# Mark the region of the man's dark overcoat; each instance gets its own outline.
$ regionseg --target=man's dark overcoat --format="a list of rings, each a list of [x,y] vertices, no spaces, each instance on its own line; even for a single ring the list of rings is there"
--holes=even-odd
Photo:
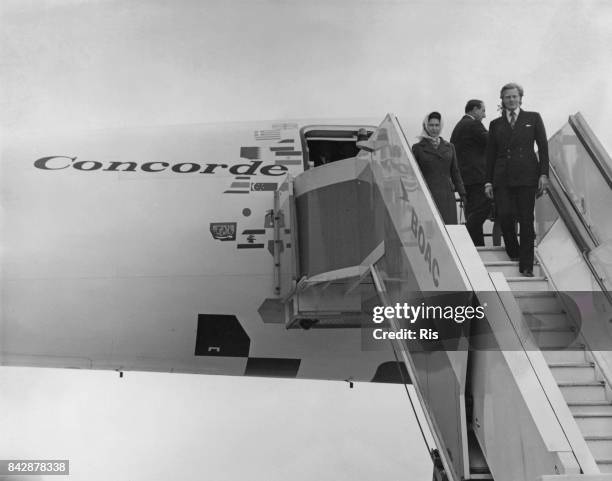
[[[455,147],[458,159],[458,164],[464,185],[485,184],[486,171],[485,150],[487,143],[488,133],[482,122],[476,120],[468,115],[465,115],[457,124],[452,133],[450,141]]]

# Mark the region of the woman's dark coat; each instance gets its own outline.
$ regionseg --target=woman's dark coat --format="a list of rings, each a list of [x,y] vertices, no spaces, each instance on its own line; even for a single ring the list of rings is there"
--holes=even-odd
[[[412,147],[413,152],[419,166],[445,224],[457,224],[457,210],[454,191],[457,191],[461,196],[465,196],[465,190],[459,170],[455,149],[453,144],[441,139],[437,150],[429,139],[424,138]]]

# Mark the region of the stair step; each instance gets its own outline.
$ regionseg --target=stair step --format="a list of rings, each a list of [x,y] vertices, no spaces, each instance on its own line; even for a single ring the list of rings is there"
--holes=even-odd
[[[549,364],[552,373],[557,382],[591,382],[596,380],[596,376],[594,363],[590,363],[586,362],[582,363],[574,363],[568,362],[566,363],[553,363]]]
[[[536,328],[532,330],[532,334],[538,346],[542,349],[564,349],[569,347],[574,348],[580,348],[582,345],[579,335],[575,330],[564,328]]]
[[[540,291],[550,291],[552,287],[551,286],[546,277],[542,276],[527,277],[521,276],[515,277],[506,277],[506,280],[512,291],[525,291],[529,292]]]
[[[599,468],[602,473],[612,473],[612,458],[607,458],[605,459],[596,459],[596,462]]]
[[[510,277],[506,277],[507,282],[520,282],[537,283],[543,281],[547,281],[547,278],[544,276],[540,276],[528,277],[524,276],[520,275],[522,276]]]
[[[612,436],[605,435],[607,436],[584,436],[584,438],[587,443],[592,454],[595,459],[604,459],[608,457],[612,452]]]
[[[521,276],[519,269],[519,261],[499,260],[492,260],[484,262],[484,264],[488,272],[500,272],[507,276],[513,277],[517,277]],[[536,276],[542,276],[542,272],[539,265],[535,265],[533,271]]]
[[[575,327],[567,325],[562,326],[535,326],[530,330],[534,333],[561,333],[576,334],[577,331]]]
[[[579,368],[592,368],[596,367],[594,362],[590,362],[584,361],[586,362],[563,362],[551,363],[548,365],[552,368],[578,367]]]
[[[485,262],[484,265],[488,272],[499,272],[503,274],[507,277],[516,277],[520,276],[518,262],[508,261],[492,261],[490,262]]]
[[[579,338],[569,345],[565,344],[561,344],[557,346],[551,345],[543,345],[539,347],[543,351],[561,351],[566,350],[585,351],[585,345],[581,342]]]
[[[539,291],[531,292],[527,291],[525,292],[521,291],[516,293],[514,297],[527,298],[551,298],[558,299],[556,291]]]
[[[563,313],[564,309],[557,295],[554,291],[541,291],[537,292],[523,291],[514,292],[514,296],[523,313]]]
[[[596,382],[587,382],[583,383],[579,382],[566,382],[558,383],[566,402],[571,403],[576,403],[586,401],[605,401],[605,390],[604,383],[595,381]]]
[[[501,260],[497,260],[485,261],[484,264],[488,266],[490,265],[493,266],[497,265],[501,266],[510,265],[514,265],[518,266],[519,265],[519,261],[515,261],[507,259],[503,259]],[[535,260],[534,262],[534,266],[538,266],[540,265],[539,261]]]
[[[526,322],[532,330],[537,329],[555,328],[576,329],[571,320],[564,312],[558,312],[554,313],[550,312],[524,312],[523,314]]]
[[[609,401],[590,401],[592,402],[571,403],[567,403],[573,415],[574,414],[587,414],[591,413],[594,414],[599,413],[608,414],[612,414],[612,403]]]
[[[488,246],[484,247],[477,247],[478,252],[483,262],[496,261],[508,261],[510,260],[507,255],[504,247],[499,247]]]
[[[576,414],[574,417],[583,435],[588,436],[606,436],[612,434],[612,415],[600,414]]]
[[[494,247],[492,236],[485,233],[484,236],[485,246],[488,247]]]
[[[542,353],[548,364],[556,363],[578,362],[586,362],[585,350],[543,350]]]

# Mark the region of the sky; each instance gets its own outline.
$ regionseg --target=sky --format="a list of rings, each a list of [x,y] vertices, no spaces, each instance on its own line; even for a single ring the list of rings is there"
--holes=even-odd
[[[551,134],[562,126],[568,115],[581,109],[597,131],[604,130],[608,104],[612,98],[611,72],[612,10],[607,1],[491,1],[319,0],[304,2],[295,0],[201,1],[149,1],[3,0],[2,5],[2,107],[0,115],[3,129],[49,128],[51,124],[69,127],[96,127],[298,118],[383,117],[388,111],[398,114],[408,135],[420,133],[420,121],[430,110],[439,109],[446,120],[448,134],[469,98],[480,98],[488,105],[489,119],[495,118],[500,86],[509,81],[520,82],[525,89],[524,108],[540,111]]]
[[[523,108],[541,112],[549,135],[560,129],[570,115],[580,110],[609,151],[612,144],[611,114],[612,96],[612,5],[606,1],[517,1],[295,0],[208,1],[4,0],[0,3],[0,136],[26,130],[79,129],[247,120],[371,117],[382,120],[387,112],[396,112],[409,139],[419,134],[421,118],[434,109],[443,113],[446,138],[470,97],[485,100],[489,120],[495,118],[500,86],[512,80],[525,88]],[[402,386],[357,385],[352,391],[343,383],[130,373],[120,380],[116,373],[16,368],[1,368],[0,379],[0,457],[56,457],[72,459],[73,480],[253,479],[262,480],[308,479],[363,480],[431,479],[431,466]]]

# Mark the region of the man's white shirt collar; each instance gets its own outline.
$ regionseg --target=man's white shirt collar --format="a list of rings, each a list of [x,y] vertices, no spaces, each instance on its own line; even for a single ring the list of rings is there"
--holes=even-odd
[[[470,114],[468,113],[464,114],[474,120],[476,120],[476,118]]]
[[[519,118],[518,117],[520,113],[521,110],[519,106],[518,108],[514,110],[514,111],[516,115],[515,120]],[[510,110],[507,110],[506,113],[506,117],[508,121],[509,123],[511,119],[510,116]]]

